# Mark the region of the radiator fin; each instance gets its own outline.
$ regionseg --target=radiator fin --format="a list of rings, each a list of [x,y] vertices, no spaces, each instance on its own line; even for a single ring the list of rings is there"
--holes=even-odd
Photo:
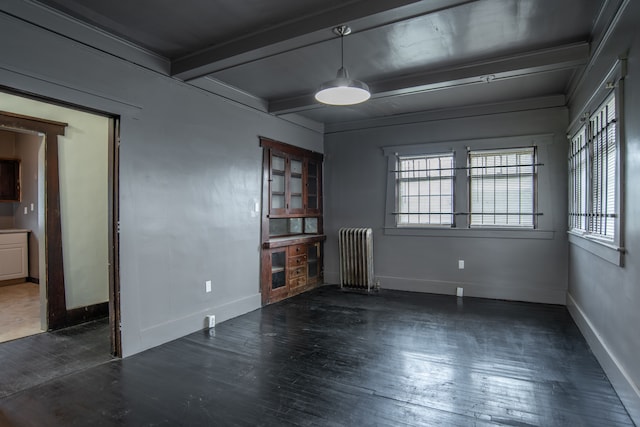
[[[373,251],[372,228],[340,228],[339,233],[340,273],[340,283],[341,287],[354,288],[370,291],[374,286]]]

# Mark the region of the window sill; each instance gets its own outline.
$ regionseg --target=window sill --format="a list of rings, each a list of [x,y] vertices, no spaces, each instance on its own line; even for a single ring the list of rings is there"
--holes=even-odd
[[[600,241],[596,239],[571,231],[567,232],[569,243],[579,247],[613,264],[617,266],[623,266],[623,257],[624,249],[615,245]]]
[[[417,227],[389,227],[384,229],[384,235],[407,236],[444,237],[473,238],[521,239],[534,239],[553,240],[555,231],[528,229],[524,230],[516,229],[479,229],[457,228],[435,228],[431,227],[427,228]]]

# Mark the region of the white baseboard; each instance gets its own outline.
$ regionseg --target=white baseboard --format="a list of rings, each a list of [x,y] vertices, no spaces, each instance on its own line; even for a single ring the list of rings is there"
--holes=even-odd
[[[515,286],[493,285],[481,283],[451,282],[434,280],[403,278],[384,276],[376,276],[382,289],[450,295],[455,295],[458,287],[464,287],[464,296],[541,303],[566,305],[566,288],[559,286],[555,289],[541,286]],[[325,272],[325,282],[339,284],[339,273]]]
[[[640,425],[640,390],[636,384],[631,379],[624,368],[610,350],[607,345],[584,312],[569,293],[567,293],[567,307],[570,313],[606,374],[632,419],[636,425]]]

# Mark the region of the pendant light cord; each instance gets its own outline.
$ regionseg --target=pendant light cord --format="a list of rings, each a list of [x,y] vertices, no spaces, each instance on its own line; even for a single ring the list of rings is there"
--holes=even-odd
[[[344,34],[341,34],[340,38],[341,42],[341,68],[344,68]]]

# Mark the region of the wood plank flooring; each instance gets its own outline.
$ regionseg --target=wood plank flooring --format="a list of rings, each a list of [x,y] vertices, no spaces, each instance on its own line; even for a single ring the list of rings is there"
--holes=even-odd
[[[24,283],[5,286],[0,286],[0,342],[8,341],[28,336],[42,332],[40,314],[40,305],[39,286],[33,283]]]
[[[219,324],[214,330],[198,332],[123,360],[118,360],[58,378],[0,400],[0,425],[23,426],[156,426],[507,426],[634,426],[565,307],[435,295],[387,291],[371,296],[342,292],[334,287],[324,287]]]
[[[110,353],[110,326],[107,318],[64,329],[35,335],[0,344],[0,399],[45,383],[50,380],[87,369],[112,360]],[[4,425],[0,420],[0,427]],[[0,414],[2,405],[0,402]]]

